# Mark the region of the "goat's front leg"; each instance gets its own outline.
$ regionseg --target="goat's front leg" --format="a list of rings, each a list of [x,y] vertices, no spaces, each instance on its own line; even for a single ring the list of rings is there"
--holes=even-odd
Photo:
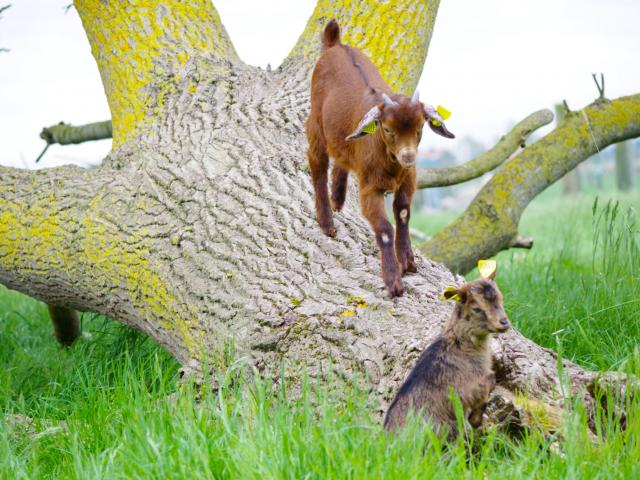
[[[483,415],[487,406],[486,402],[476,408],[472,410],[469,414],[468,419],[469,424],[475,429],[477,429],[482,425]]]
[[[393,227],[387,219],[384,207],[384,199],[383,192],[377,191],[361,192],[360,198],[363,214],[367,219],[371,225],[374,231],[377,243],[381,252],[381,260],[382,274],[385,285],[391,297],[401,296],[404,292],[399,267],[394,250],[393,239],[394,232]]]
[[[410,179],[407,180],[401,186],[399,190],[395,193],[393,205],[393,210],[396,223],[396,228],[395,247],[398,260],[401,266],[401,274],[403,275],[407,272],[417,272],[413,252],[411,247],[411,243],[409,229],[410,209],[412,197],[414,189]]]
[[[333,217],[329,202],[328,185],[328,180],[327,175],[329,160],[327,153],[320,141],[316,138],[309,138],[308,157],[312,180],[315,193],[315,201],[317,220],[322,229],[326,235],[331,237],[335,236],[335,228],[333,222]]]
[[[469,413],[468,420],[471,426],[476,429],[480,427],[482,423],[484,413],[487,407],[487,401],[491,392],[495,387],[496,383],[495,379],[495,375],[493,372],[486,375],[485,381],[479,383],[477,393],[478,397],[484,399],[480,404]]]

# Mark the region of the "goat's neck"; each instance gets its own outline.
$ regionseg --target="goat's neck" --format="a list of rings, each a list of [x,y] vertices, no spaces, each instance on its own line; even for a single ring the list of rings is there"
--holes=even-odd
[[[461,349],[470,353],[485,353],[488,348],[488,341],[490,337],[490,333],[479,334],[472,332],[468,321],[464,316],[463,310],[460,305],[456,305],[450,318],[445,325],[443,333],[443,337],[448,341],[456,345]]]

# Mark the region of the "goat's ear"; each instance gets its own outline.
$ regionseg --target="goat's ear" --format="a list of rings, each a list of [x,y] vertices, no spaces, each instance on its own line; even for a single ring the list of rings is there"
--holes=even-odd
[[[346,137],[346,140],[351,140],[359,138],[366,135],[370,133],[374,133],[377,127],[377,123],[379,119],[381,114],[381,110],[379,106],[375,106],[366,113],[361,120],[356,128],[353,133]]]
[[[443,292],[440,297],[441,300],[451,300],[463,303],[466,301],[466,291],[456,287],[452,286],[447,286]]]
[[[436,108],[428,104],[423,104],[423,106],[425,117],[430,128],[437,134],[447,138],[455,138],[455,135],[448,130],[445,125],[443,117]],[[451,114],[447,111],[443,109],[441,110],[446,113],[447,118]]]

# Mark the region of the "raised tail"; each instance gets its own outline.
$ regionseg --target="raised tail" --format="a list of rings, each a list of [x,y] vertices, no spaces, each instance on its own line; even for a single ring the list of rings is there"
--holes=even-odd
[[[322,53],[335,45],[339,45],[341,43],[340,36],[340,28],[337,22],[333,19],[329,21],[324,30],[322,38]]]

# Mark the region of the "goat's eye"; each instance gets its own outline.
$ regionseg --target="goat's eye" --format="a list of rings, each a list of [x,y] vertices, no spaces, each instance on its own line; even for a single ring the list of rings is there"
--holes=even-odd
[[[478,314],[482,314],[484,313],[482,309],[480,308],[473,307],[472,310],[474,313]]]
[[[384,131],[387,135],[393,136],[393,131],[390,129],[386,127],[383,127]]]

